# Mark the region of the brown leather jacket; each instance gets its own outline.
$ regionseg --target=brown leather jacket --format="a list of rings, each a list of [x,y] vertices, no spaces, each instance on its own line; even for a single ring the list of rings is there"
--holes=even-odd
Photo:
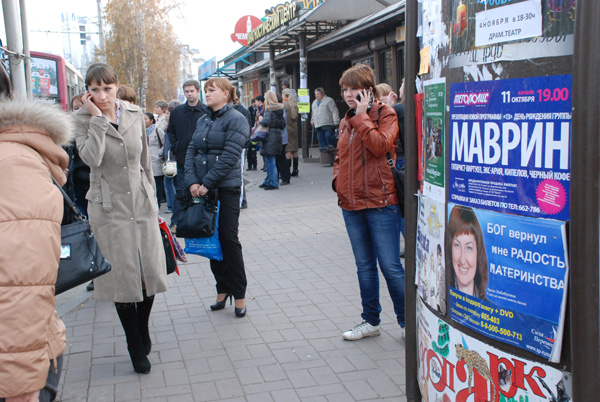
[[[334,163],[332,188],[337,192],[339,207],[351,211],[369,208],[380,208],[398,203],[393,176],[387,161],[386,155],[387,151],[395,161],[395,151],[399,129],[396,114],[393,108],[376,100],[368,112],[351,116],[352,108],[340,123],[337,153]]]

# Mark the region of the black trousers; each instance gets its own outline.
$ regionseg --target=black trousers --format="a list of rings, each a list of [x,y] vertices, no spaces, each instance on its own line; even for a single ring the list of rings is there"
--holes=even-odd
[[[249,142],[248,148],[247,159],[248,165],[248,169],[256,169],[257,167],[257,156],[256,145],[252,144],[252,142]]]
[[[276,162],[278,171],[282,181],[285,182],[289,182],[290,180],[290,169],[287,163],[288,163],[285,154],[285,145],[283,145],[281,151],[277,156],[276,154]]]
[[[218,223],[219,239],[222,248],[223,256],[223,261],[210,260],[211,269],[216,281],[216,288],[218,293],[232,293],[235,299],[241,299],[245,298],[247,282],[242,252],[242,247],[238,237],[239,223],[241,187],[235,188],[218,188],[218,198],[220,202],[219,219]]]

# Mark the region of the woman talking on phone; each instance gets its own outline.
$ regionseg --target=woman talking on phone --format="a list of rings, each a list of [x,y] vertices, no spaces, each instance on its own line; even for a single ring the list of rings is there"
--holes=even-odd
[[[119,85],[116,73],[110,65],[103,63],[94,63],[88,69],[85,80],[87,91],[82,98],[84,107],[74,117],[76,142],[81,159],[90,167],[90,188],[87,194],[89,220],[99,246],[112,266],[111,272],[94,280],[96,299],[114,302],[126,336],[127,346],[134,369],[138,373],[150,373],[151,365],[147,357],[151,349],[148,321],[155,294],[166,291],[167,287],[165,257],[157,219],[157,204],[151,163],[142,111],[138,106],[117,100],[116,96]]]
[[[398,130],[397,118],[394,109],[373,98],[372,91],[375,86],[373,70],[368,66],[360,64],[346,70],[339,81],[344,99],[350,108],[339,125],[339,138],[334,166],[332,187],[337,194],[355,259],[363,310],[361,323],[343,334],[345,340],[355,340],[379,335],[380,315],[378,264],[386,281],[402,336],[404,335],[404,271],[400,259],[400,213],[393,175],[389,166],[387,154],[394,159]]]

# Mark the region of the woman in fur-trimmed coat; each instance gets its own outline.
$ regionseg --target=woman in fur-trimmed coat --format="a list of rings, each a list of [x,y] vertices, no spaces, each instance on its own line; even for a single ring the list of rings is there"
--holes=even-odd
[[[62,186],[67,181],[64,172],[68,165],[68,156],[61,146],[70,143],[71,133],[68,116],[56,108],[42,103],[22,100],[12,101],[2,97],[4,86],[0,83],[0,183],[0,293],[0,398],[20,397],[22,401],[39,400],[53,400],[56,393],[66,343],[65,328],[55,309],[55,286],[61,250],[61,222],[63,215],[63,197],[51,178],[51,173]],[[4,79],[7,86],[8,79],[0,65],[0,81]]]

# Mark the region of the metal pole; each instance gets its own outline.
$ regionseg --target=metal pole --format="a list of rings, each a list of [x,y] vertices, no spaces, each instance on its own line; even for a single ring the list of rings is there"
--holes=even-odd
[[[7,46],[9,51],[17,53],[16,54],[8,53],[9,60],[11,80],[13,92],[13,96],[24,98],[27,96],[27,91],[25,77],[24,63],[20,63],[23,56],[23,43],[21,34],[19,13],[18,12],[18,0],[2,0],[5,28],[7,39]]]
[[[571,346],[573,391],[572,401],[582,401],[594,399],[593,395],[600,395],[600,383],[597,378],[600,366],[599,331],[599,251],[600,229],[599,178],[600,166],[598,155],[600,151],[600,113],[600,102],[596,93],[600,83],[598,72],[600,45],[597,41],[589,39],[600,37],[600,3],[596,0],[578,0],[576,9],[573,65],[572,122],[572,134],[571,231],[571,269],[570,292]]]
[[[24,48],[25,60],[25,76],[27,92],[27,98],[32,100],[33,96],[32,94],[31,75],[31,64],[29,42],[29,32],[27,20],[26,5],[25,0],[20,0],[21,18],[22,35]]]
[[[308,89],[307,78],[307,52],[306,48],[307,46],[306,33],[302,31],[299,36],[300,53],[299,57],[300,71],[300,84],[299,88],[304,89]],[[308,133],[308,127],[309,125],[307,112],[306,113],[301,114],[301,128],[302,150],[302,154],[303,160],[312,156],[312,151],[309,157]],[[312,131],[311,134],[311,142],[310,146],[312,149]]]
[[[414,97],[416,93],[415,80],[417,76],[419,60],[419,44],[416,36],[418,21],[418,0],[406,0],[406,7],[405,20],[406,24],[405,47],[405,128],[405,171],[407,180],[405,182],[405,192],[407,196],[405,200],[405,301],[405,315],[406,329],[405,352],[406,358],[405,367],[407,400],[413,402],[422,401],[417,379],[418,374],[417,369],[418,356],[417,352],[416,315],[416,308],[417,292],[414,282],[416,267],[416,229],[418,215],[417,194],[418,146],[416,132],[415,109]]]
[[[273,46],[269,46],[269,70],[270,86],[270,90],[275,93],[277,92],[277,88],[275,76],[275,51]]]
[[[104,41],[103,28],[102,15],[101,0],[97,0],[97,5],[98,23],[99,37],[100,57],[101,61],[105,62],[104,47]]]

